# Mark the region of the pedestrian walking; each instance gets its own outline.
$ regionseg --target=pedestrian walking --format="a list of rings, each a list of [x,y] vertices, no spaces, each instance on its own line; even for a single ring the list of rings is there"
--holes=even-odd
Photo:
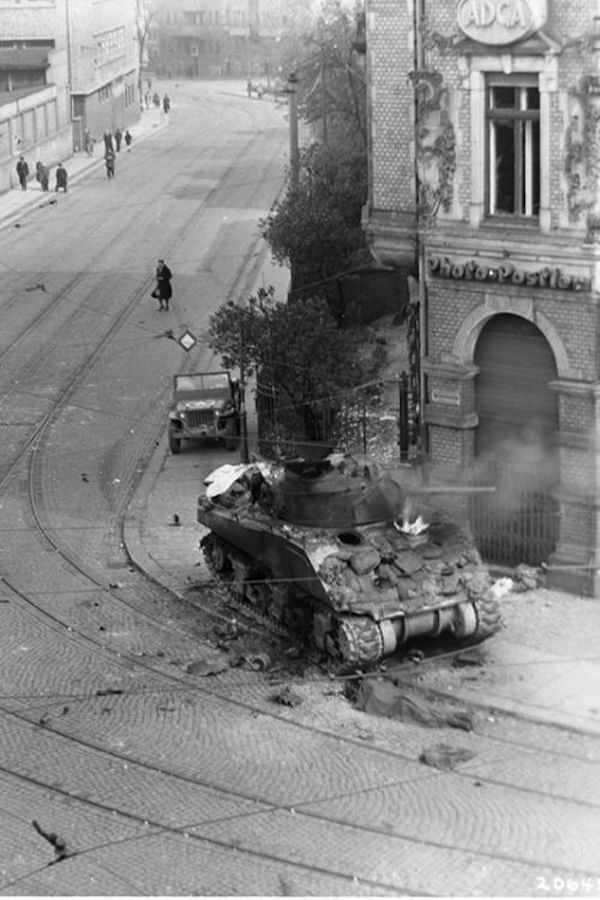
[[[105,131],[103,135],[103,139],[105,147],[105,152],[114,151],[112,134],[108,131]]]
[[[160,108],[160,98],[159,94],[155,92],[153,96],[153,103],[156,108]]]
[[[125,144],[126,144],[128,150],[130,149],[132,141],[132,136],[128,129],[127,129],[124,135]]]
[[[156,271],[156,286],[152,294],[154,298],[159,300],[159,310],[165,309],[169,310],[169,302],[172,296],[172,289],[171,285],[172,273],[163,259],[159,259]]]
[[[88,156],[92,156],[94,151],[94,139],[87,128],[84,132],[84,149]]]
[[[104,159],[105,159],[106,172],[109,179],[114,178],[115,174],[115,152],[111,149],[106,151]]]
[[[116,152],[118,153],[120,152],[123,135],[120,129],[118,127],[114,133]]]
[[[23,191],[27,190],[27,179],[29,175],[29,169],[28,165],[23,156],[20,156],[18,161],[16,165],[16,170],[21,188]]]
[[[166,93],[163,98],[162,104],[163,106],[163,110],[165,114],[168,114],[170,110],[170,99]]]
[[[66,169],[63,167],[62,163],[59,163],[55,175],[56,181],[55,192],[59,192],[59,189],[63,189],[65,194],[67,192],[67,187],[68,177]]]
[[[42,191],[48,191],[49,187],[49,168],[40,161],[36,162],[36,179],[40,184]]]

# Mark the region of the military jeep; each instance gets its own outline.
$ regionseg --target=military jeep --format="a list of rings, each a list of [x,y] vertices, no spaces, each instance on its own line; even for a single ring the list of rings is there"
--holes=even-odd
[[[240,422],[240,395],[239,382],[231,377],[227,371],[174,375],[173,405],[169,413],[168,436],[169,448],[172,453],[176,454],[180,452],[184,440],[193,440],[208,438],[223,440],[227,450],[235,450],[239,444]]]

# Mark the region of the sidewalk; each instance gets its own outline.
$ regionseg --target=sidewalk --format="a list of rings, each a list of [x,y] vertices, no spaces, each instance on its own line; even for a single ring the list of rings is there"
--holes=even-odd
[[[48,192],[43,192],[35,177],[29,179],[27,191],[23,191],[18,187],[0,194],[0,227],[15,225],[23,214],[46,203],[56,200],[63,201],[64,192],[56,193],[54,189],[55,181],[54,175],[56,167],[52,167],[50,174],[50,188]],[[69,158],[64,158],[63,163],[68,173],[68,185],[69,189],[80,181],[90,171],[104,164],[104,147],[101,139],[95,145],[93,156],[89,156],[83,151],[75,153]],[[139,120],[129,129],[133,137],[132,153],[138,144],[166,125],[166,120],[152,107],[142,112]],[[32,158],[28,160],[32,173],[35,169],[35,162]],[[127,150],[123,144],[120,154],[126,154]]]

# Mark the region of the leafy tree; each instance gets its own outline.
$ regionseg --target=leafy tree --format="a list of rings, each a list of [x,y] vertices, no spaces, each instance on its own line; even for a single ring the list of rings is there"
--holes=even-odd
[[[274,204],[268,216],[260,221],[259,226],[277,262],[289,265],[292,271],[292,287],[294,291],[320,283],[351,268],[352,255],[365,244],[361,224],[361,210],[366,198],[367,182],[366,157],[314,144],[300,151],[297,185],[290,181],[283,199]]]
[[[290,179],[284,197],[275,203],[268,216],[260,222],[261,231],[277,261],[291,266],[293,291],[324,283],[352,267],[352,259],[356,251],[365,246],[361,224],[361,211],[367,197],[368,175],[367,165],[366,94],[364,75],[357,54],[352,51],[356,34],[356,18],[337,0],[326,0],[316,24],[304,36],[301,44],[303,55],[297,66],[298,113],[310,126],[315,136],[314,141],[299,152],[297,177]]]
[[[328,440],[336,413],[335,396],[359,385],[372,374],[359,355],[359,343],[351,332],[339,329],[324,300],[310,298],[301,304],[276,302],[273,287],[258,290],[244,305],[226,304],[210,316],[208,334],[209,344],[220,356],[226,369],[238,367],[243,359],[244,376],[258,375],[261,381],[276,388],[278,410],[277,423],[283,427],[285,440],[319,442]]]

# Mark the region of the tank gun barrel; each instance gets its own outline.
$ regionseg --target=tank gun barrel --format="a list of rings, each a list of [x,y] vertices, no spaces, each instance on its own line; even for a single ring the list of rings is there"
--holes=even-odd
[[[493,493],[497,490],[495,486],[463,486],[441,485],[437,486],[433,485],[422,485],[409,488],[409,494],[470,494]]]

